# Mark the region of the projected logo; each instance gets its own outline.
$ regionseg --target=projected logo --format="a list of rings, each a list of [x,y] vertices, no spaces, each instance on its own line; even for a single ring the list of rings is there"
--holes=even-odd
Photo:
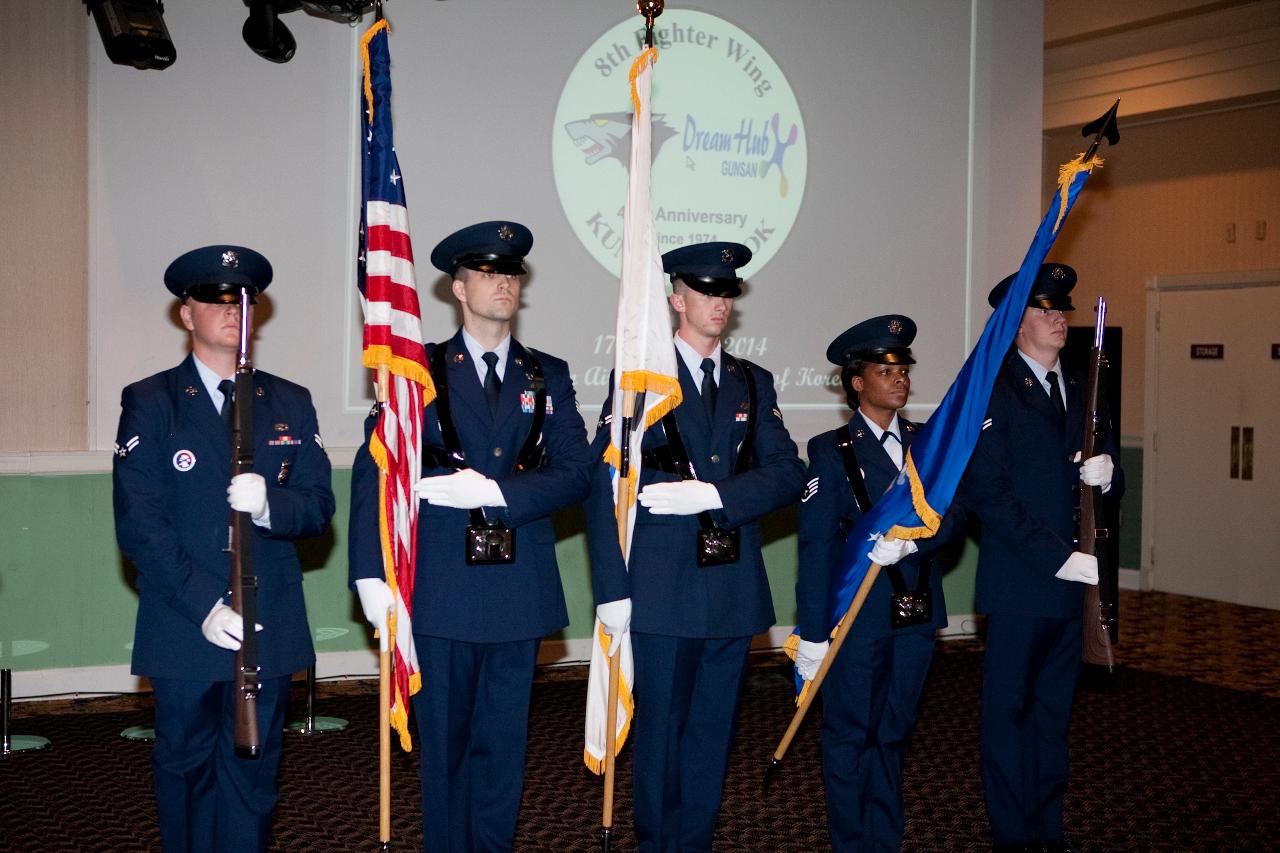
[[[762,268],[786,240],[802,202],[807,170],[806,138],[798,104],[778,65],[757,41],[732,24],[711,14],[677,9],[658,18],[654,39],[660,55],[653,74],[652,205],[662,251],[697,242],[728,240],[749,245],[755,257],[744,273],[750,275]],[[556,112],[552,146],[553,168],[560,202],[577,236],[596,259],[614,275],[619,274],[632,119],[627,72],[643,46],[644,27],[637,15],[605,32],[578,60],[563,88]]]

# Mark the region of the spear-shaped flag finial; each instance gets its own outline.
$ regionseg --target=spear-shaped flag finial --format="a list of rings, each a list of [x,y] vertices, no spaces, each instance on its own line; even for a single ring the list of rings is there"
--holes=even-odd
[[[1104,114],[1081,128],[1081,135],[1086,138],[1092,134],[1094,138],[1084,157],[1084,162],[1090,161],[1096,153],[1104,137],[1111,146],[1116,145],[1120,139],[1117,116],[1120,101],[1118,97],[1109,110]]]

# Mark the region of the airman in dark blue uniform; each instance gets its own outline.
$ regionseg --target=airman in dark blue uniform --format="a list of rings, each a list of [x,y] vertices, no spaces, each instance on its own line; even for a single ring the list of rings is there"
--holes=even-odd
[[[302,574],[292,541],[322,534],[335,510],[329,466],[307,389],[259,370],[253,375],[254,471],[232,478],[230,429],[220,413],[228,399],[238,351],[241,286],[257,294],[271,282],[271,265],[258,252],[238,246],[211,246],[185,253],[168,267],[164,283],[182,302],[179,316],[191,334],[192,352],[180,365],[125,387],[113,465],[115,523],[119,548],[137,569],[139,595],[132,672],[149,677],[155,696],[154,783],[163,849],[167,851],[265,851],[276,802],[283,720],[291,675],[315,662],[302,591]],[[257,645],[263,685],[257,700],[262,752],[257,759],[238,758],[233,749],[234,654],[243,639],[243,621],[228,605],[228,506],[252,514],[256,532],[251,544],[257,577]]]
[[[742,285],[736,270],[751,259],[749,248],[733,242],[686,246],[662,256],[674,288],[669,302],[680,318],[675,343],[682,401],[672,414],[675,436],[667,420],[646,430],[630,561],[631,634],[635,659],[634,821],[640,852],[710,851],[720,804],[741,679],[752,635],[769,629],[775,618],[761,550],[759,518],[798,499],[804,470],[778,409],[771,373],[722,350],[720,337]],[[607,484],[593,494],[588,510],[588,537],[597,574],[612,576],[623,566]],[[609,440],[608,428],[597,431],[594,456],[599,460]],[[602,427],[613,403],[605,400]],[[688,462],[688,479],[677,472]]]
[[[432,265],[453,277],[452,292],[462,308],[463,326],[449,341],[427,347],[437,397],[424,411],[423,477],[414,489],[422,500],[412,618],[423,687],[412,699],[420,742],[424,851],[511,851],[522,790],[531,688],[540,639],[569,624],[556,556],[552,512],[581,501],[589,491],[592,461],[567,364],[554,356],[525,347],[510,336],[533,236],[518,223],[495,221],[470,226],[444,239],[431,254]],[[365,443],[354,462],[349,571],[367,617],[383,634],[390,593],[386,587],[378,531],[378,474]],[[537,447],[526,456],[531,435]]]
[[[927,540],[876,543],[872,558],[883,566],[823,684],[822,754],[829,834],[834,851],[897,851],[901,847],[904,825],[901,785],[903,757],[934,648],[936,630],[946,625],[941,566],[930,556],[964,525],[960,511],[948,513],[938,534]],[[910,394],[911,345],[917,325],[904,315],[884,315],[865,320],[838,336],[827,349],[827,359],[841,368],[841,381],[853,414],[847,426],[815,436],[808,444],[809,465],[799,515],[798,633],[802,637],[796,662],[802,676],[811,680],[828,651],[828,639],[837,622],[831,598],[845,541],[861,516],[896,480],[919,427],[898,414]],[[902,610],[904,594],[915,604],[912,618],[895,620],[891,614]]]
[[[1069,294],[1076,281],[1076,272],[1066,265],[1050,263],[1040,269],[1014,342],[994,385],[984,425],[959,496],[982,525],[977,582],[977,609],[986,615],[986,641],[981,710],[982,775],[988,815],[996,851],[1062,851],[1074,849],[1063,837],[1062,802],[1068,779],[1068,726],[1080,664],[1083,585],[1099,581],[1095,557],[1075,550],[1076,485],[1098,486],[1117,499],[1124,488],[1112,431],[1108,430],[1097,455],[1081,462],[1084,384],[1082,377],[1063,369],[1058,357],[1066,341],[1065,311],[1074,310]],[[1013,280],[1012,275],[993,288],[988,301],[998,307]]]

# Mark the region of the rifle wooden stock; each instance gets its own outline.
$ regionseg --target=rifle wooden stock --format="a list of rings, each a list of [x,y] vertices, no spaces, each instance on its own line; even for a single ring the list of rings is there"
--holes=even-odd
[[[1114,567],[1109,565],[1108,554],[1109,537],[1101,488],[1080,483],[1078,550],[1095,556],[1098,562],[1099,583],[1086,586],[1083,615],[1082,659],[1087,663],[1105,666],[1110,670],[1114,667],[1113,647],[1117,605],[1110,580]],[[1103,368],[1107,365],[1102,342],[1106,308],[1105,300],[1100,298],[1094,346],[1091,352],[1086,389],[1085,416],[1082,434],[1081,460],[1087,459],[1096,454],[1097,437],[1106,431],[1108,425],[1102,421],[1099,408]]]
[[[262,754],[256,703],[261,684],[256,645],[256,602],[257,580],[253,564],[253,525],[250,513],[233,511],[230,518],[229,537],[231,606],[243,619],[242,644],[236,654],[234,670],[235,693],[234,751],[238,757],[256,759]],[[235,375],[235,390],[232,406],[232,476],[253,471],[253,407],[254,393],[252,366],[247,354],[249,297],[242,291],[242,310],[240,356]]]

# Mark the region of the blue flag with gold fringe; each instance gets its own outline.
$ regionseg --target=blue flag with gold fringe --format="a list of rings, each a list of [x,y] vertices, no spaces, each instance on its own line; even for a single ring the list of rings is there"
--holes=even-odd
[[[890,538],[917,539],[934,535],[948,509],[981,432],[993,384],[1019,326],[1032,285],[1066,217],[1093,169],[1103,164],[1096,156],[1085,163],[1083,154],[1060,168],[1057,192],[1003,301],[990,317],[979,340],[932,417],[915,438],[908,451],[902,473],[850,532],[840,559],[841,570],[835,574],[830,599],[833,605],[831,624],[837,625],[848,611],[859,587],[872,565],[868,555],[871,538],[880,533]],[[797,691],[802,696],[806,683],[797,675]],[[792,649],[799,636],[794,634],[788,644]]]

